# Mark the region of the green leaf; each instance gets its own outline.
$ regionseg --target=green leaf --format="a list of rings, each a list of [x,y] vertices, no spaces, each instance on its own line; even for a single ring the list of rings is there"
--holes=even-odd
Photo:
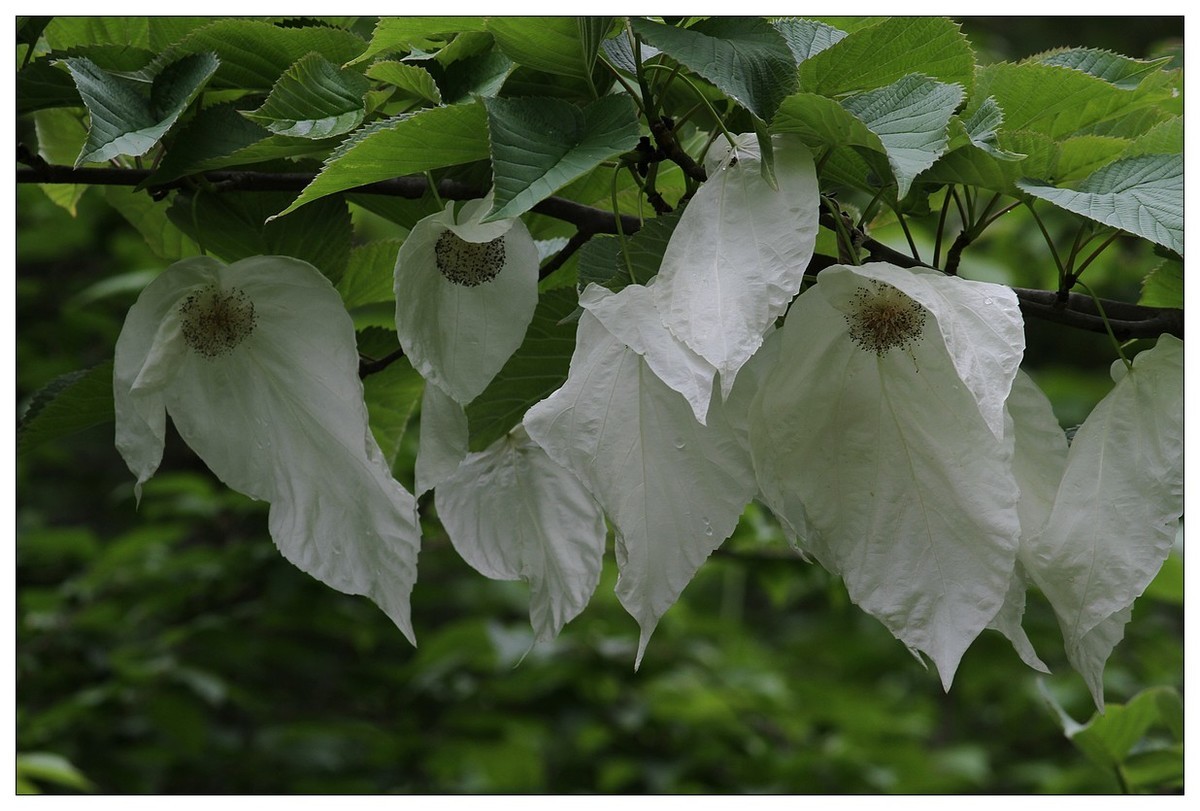
[[[802,63],[799,68],[800,90],[831,96],[888,85],[912,73],[920,73],[948,84],[958,83],[970,92],[974,81],[975,61],[970,45],[955,23],[943,18],[923,17],[898,17],[858,30]]]
[[[1184,292],[1183,263],[1173,259],[1166,259],[1147,274],[1142,283],[1142,290],[1138,304],[1150,307],[1184,308]]]
[[[89,369],[73,372],[57,377],[33,395],[29,406],[19,423],[17,433],[17,448],[20,455],[49,441],[55,440],[112,420],[114,416],[113,395],[113,362],[106,361]]]
[[[1073,190],[1027,181],[1019,181],[1017,185],[1024,191],[1067,210],[1098,222],[1124,230],[1171,249],[1182,256],[1183,250],[1183,161],[1181,155],[1144,155],[1116,161],[1091,175]]]
[[[70,761],[58,754],[39,752],[28,752],[16,754],[16,771],[18,780],[26,783],[31,790],[18,793],[38,793],[37,783],[49,783],[83,792],[94,792],[95,786]]]
[[[364,41],[351,32],[329,26],[280,27],[264,21],[246,19],[222,19],[195,30],[163,52],[153,63],[152,68],[190,53],[215,52],[220,60],[220,66],[213,78],[213,86],[269,91],[282,74],[298,60],[311,52],[317,52],[335,64],[344,64],[360,54],[365,46]]]
[[[1131,89],[1138,86],[1148,73],[1152,73],[1171,61],[1170,57],[1147,61],[1133,59],[1110,51],[1087,48],[1067,48],[1058,49],[1033,56],[1026,61],[1075,69],[1108,82],[1123,89]]]
[[[1122,157],[1131,157],[1147,154],[1183,154],[1184,139],[1183,120],[1182,115],[1163,121],[1142,134],[1130,143]]]
[[[487,30],[495,39],[500,50],[516,63],[543,72],[591,81],[591,71],[602,35],[597,34],[598,27],[602,26],[606,34],[609,25],[574,17],[492,17],[487,19]]]
[[[491,98],[498,94],[509,76],[516,66],[509,58],[499,51],[492,50],[452,64],[446,67],[437,78],[437,83],[445,103],[452,104],[477,98]]]
[[[424,46],[430,40],[457,32],[480,32],[485,30],[484,17],[385,17],[378,21],[368,47],[351,64],[359,63],[380,54],[396,52],[408,52],[419,46]]]
[[[229,262],[260,255],[290,256],[310,263],[336,284],[345,271],[350,253],[351,223],[347,204],[341,199],[323,200],[294,217],[281,220],[271,218],[291,197],[288,193],[262,192],[241,192],[216,194],[178,195],[168,211],[171,221],[208,251]]]
[[[578,266],[578,287],[580,292],[593,282],[616,293],[633,282],[630,276],[630,267],[638,284],[645,285],[658,273],[671,236],[684,211],[680,209],[669,214],[646,221],[641,229],[626,240],[628,263],[621,253],[620,240],[614,235],[593,236],[579,251]]]
[[[603,161],[634,147],[638,141],[639,131],[637,116],[632,100],[626,96],[606,96],[581,109],[565,101],[550,98],[486,99],[494,171],[495,203],[487,221],[519,216],[566,184],[592,170]]]
[[[571,289],[565,288],[542,293],[523,342],[484,391],[466,407],[470,434],[469,447],[472,452],[481,451],[505,434],[521,420],[528,408],[559,388],[566,379],[575,342],[575,324],[562,322],[577,308],[577,297]]]
[[[46,40],[53,51],[66,51],[76,48],[109,45],[152,52],[161,51],[191,32],[213,22],[211,17],[155,16],[145,17],[115,16],[59,16],[52,19],[45,32]]]
[[[311,202],[327,195],[375,182],[433,169],[487,159],[489,151],[484,107],[477,102],[425,110],[365,127],[354,134],[327,160],[320,173],[279,216],[284,216]]]
[[[898,197],[904,197],[916,176],[930,167],[945,150],[948,142],[947,126],[953,113],[963,99],[963,89],[957,85],[949,85],[913,74],[885,87],[852,96],[842,101],[842,105],[859,119],[879,137],[898,184]]]
[[[431,74],[421,67],[398,61],[379,61],[374,63],[367,69],[366,74],[369,78],[390,84],[398,88],[407,96],[441,105],[442,100],[440,91]]]
[[[1126,782],[1132,792],[1137,793],[1143,792],[1160,793],[1173,792],[1183,788],[1184,780],[1184,747],[1181,742],[1169,746],[1141,751],[1130,755],[1121,767]]]
[[[40,60],[32,63],[19,71],[16,78],[16,114],[22,115],[39,110],[58,107],[69,107],[81,105],[82,101],[69,72],[46,60]]]
[[[391,319],[394,323],[394,299],[393,280],[396,257],[402,242],[401,240],[377,240],[352,249],[346,271],[336,286],[348,310],[365,305],[385,302],[389,304]]]
[[[394,468],[401,449],[406,430],[421,399],[425,384],[424,380],[412,367],[407,358],[401,358],[381,371],[368,376],[363,380],[365,401],[368,409],[369,426],[387,461],[389,469]]]
[[[1029,62],[1020,64],[1000,63],[981,67],[976,78],[975,98],[993,97],[1004,111],[1006,128],[1010,130],[1034,130],[1058,139],[1107,122],[1119,120],[1140,109],[1158,104],[1170,96],[1170,91],[1149,82],[1133,91],[1123,90],[1110,83],[1079,71],[1059,66]]]
[[[786,18],[773,21],[772,25],[782,34],[797,64],[832,46],[847,36],[846,32],[822,22],[806,19]]]
[[[125,187],[107,186],[103,188],[104,199],[140,233],[153,252],[162,259],[172,262],[200,253],[198,246],[168,219],[168,204],[154,201],[149,194]]]
[[[218,67],[217,59],[210,54],[196,54],[167,65],[153,80],[148,88],[144,83],[118,76],[103,70],[86,58],[71,58],[64,60],[90,113],[88,140],[75,162],[76,166],[89,162],[103,162],[119,155],[141,156],[153,148],[205,85]]]
[[[633,29],[639,37],[714,84],[733,99],[764,121],[771,120],[784,97],[796,90],[795,58],[782,34],[761,18],[723,17],[703,20],[688,28],[679,28],[641,19],[632,20]]]
[[[961,122],[967,138],[972,145],[998,160],[1005,161],[1018,160],[1026,156],[1007,151],[997,145],[997,135],[1004,122],[1003,110],[993,97],[989,96],[974,112],[970,117]]]
[[[1087,724],[1072,732],[1068,730],[1068,736],[1079,749],[1101,768],[1110,769],[1123,763],[1133,749],[1153,726],[1161,725],[1174,729],[1182,715],[1182,704],[1176,691],[1168,686],[1145,689],[1124,705],[1107,704],[1103,715],[1095,714]]]
[[[276,134],[311,139],[326,138],[346,133],[358,126],[363,120],[365,113],[364,97],[371,84],[360,73],[341,69],[317,53],[312,53],[295,62],[276,82],[265,102],[257,110],[242,114]]]
[[[38,155],[51,164],[69,165],[79,153],[87,139],[88,129],[81,111],[67,108],[51,108],[37,111],[34,116]],[[76,205],[89,186],[85,184],[38,184],[47,197],[74,217],[76,213]]]
[[[336,139],[321,141],[276,135],[242,115],[236,102],[216,105],[201,110],[178,130],[169,149],[156,170],[142,185],[148,187],[168,183],[182,177],[216,169],[256,164],[277,159],[324,154],[336,145]]]
[[[577,266],[578,288],[580,292],[593,282],[616,292],[632,282],[621,255],[621,243],[616,235],[595,235],[579,249],[577,256]]]

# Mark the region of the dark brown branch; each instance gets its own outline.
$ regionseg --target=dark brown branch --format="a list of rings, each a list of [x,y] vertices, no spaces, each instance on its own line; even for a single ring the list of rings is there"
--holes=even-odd
[[[1059,301],[1055,291],[1014,288],[1025,316],[1095,332],[1105,332],[1104,324],[1092,298],[1072,292],[1065,301]],[[1164,332],[1183,339],[1183,310],[1151,307],[1104,299],[1101,303],[1118,340],[1156,337]],[[151,170],[95,167],[78,168],[33,162],[34,166],[17,168],[17,183],[80,184],[138,186],[151,175]],[[549,197],[532,208],[535,212],[576,225],[579,231],[571,240],[580,245],[594,234],[617,233],[616,219],[610,212],[558,197]],[[204,178],[221,191],[301,191],[315,176],[308,173],[278,173],[225,170],[204,173]],[[380,194],[416,199],[427,193],[428,186],[425,177],[402,177],[366,185],[346,192]],[[909,256],[867,236],[859,243],[872,259],[886,261],[901,267],[929,267]],[[457,181],[445,180],[438,183],[438,193],[445,199],[463,200],[481,197],[486,191]],[[622,228],[627,235],[641,229],[641,219],[631,215],[621,215]],[[181,180],[153,188],[162,191],[184,186],[188,181]],[[814,272],[829,264],[828,257],[814,257]],[[829,228],[833,225],[832,216],[823,211],[820,221]]]
[[[595,234],[579,230],[569,239],[567,244],[539,269],[539,281],[546,279],[557,270]]]
[[[398,348],[382,358],[371,360],[360,358],[358,373],[360,379],[384,370],[392,363],[405,356],[403,348]]]

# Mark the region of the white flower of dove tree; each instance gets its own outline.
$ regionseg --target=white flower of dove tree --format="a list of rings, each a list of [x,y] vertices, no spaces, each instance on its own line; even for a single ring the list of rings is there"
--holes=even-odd
[[[993,433],[989,418],[997,397],[1002,428],[1007,386],[995,380],[981,393],[960,372],[983,347],[996,368],[1016,370],[1024,341],[1003,342],[995,337],[1021,331],[1018,308],[996,305],[1014,294],[1000,286],[913,272],[882,263],[858,267],[835,266],[820,273],[817,285],[796,299],[781,330],[780,361],[767,376],[751,408],[749,434],[756,474],[763,496],[804,550],[845,580],[851,599],[884,623],[904,643],[931,656],[947,689],[964,651],[1000,610],[1010,585],[1020,532],[1017,487],[1011,471],[1012,449]],[[961,311],[987,295],[993,303],[983,305],[986,316],[964,319]],[[961,334],[951,325],[979,321],[978,336]]]
[[[281,554],[299,568],[339,591],[369,596],[413,642],[409,597],[415,578],[420,535],[415,498],[393,479],[368,426],[352,322],[331,284],[311,265],[290,257],[266,256],[245,259],[227,266],[206,256],[186,259],[171,266],[147,286],[129,312],[116,345],[114,379],[117,448],[137,478],[137,494],[161,463],[168,412],[183,438],[225,484],[253,498],[270,501],[269,531]]]
[[[479,395],[522,342],[538,301],[538,255],[536,246],[520,218],[481,223],[492,206],[492,195],[465,203],[456,215],[454,203],[415,224],[398,252],[395,267],[396,326],[400,343],[416,371],[464,406]]]

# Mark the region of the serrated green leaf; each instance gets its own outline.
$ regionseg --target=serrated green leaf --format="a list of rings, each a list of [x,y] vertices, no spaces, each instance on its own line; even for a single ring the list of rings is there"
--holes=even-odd
[[[1053,178],[1056,182],[1078,180],[1120,156],[1127,147],[1124,140],[1087,135],[1054,139],[1042,133],[1030,131],[1009,131],[1001,129],[996,145],[1005,152],[1023,155],[1019,160],[1005,160],[971,145],[951,151],[922,176],[922,180],[940,183],[960,183],[1012,195],[1020,194],[1015,183],[1023,177]]]
[[[1169,97],[1169,90],[1147,81],[1135,91],[1124,90],[1081,71],[1033,62],[1020,63],[998,63],[980,68],[976,80],[975,98],[994,97],[1004,111],[1006,128],[1010,130],[1032,130],[1057,138],[1077,133],[1104,123],[1120,120],[1144,108],[1150,108]],[[972,112],[973,102],[965,114]]]
[[[114,419],[112,378],[113,362],[107,361],[92,368],[69,373],[56,378],[33,395],[28,409],[21,419],[17,433],[17,454],[22,454],[47,442],[61,438]]]
[[[773,21],[772,25],[781,33],[797,64],[832,46],[847,36],[846,32],[820,21],[806,19],[786,18]]]
[[[530,406],[540,401],[561,386],[566,379],[575,342],[575,324],[562,322],[576,309],[577,298],[573,290],[566,288],[542,293],[523,342],[484,391],[466,407],[470,434],[469,447],[472,452],[481,451],[505,434],[520,421]]]
[[[88,59],[80,57],[64,60],[90,113],[88,140],[75,162],[76,166],[89,162],[103,162],[119,155],[141,156],[153,148],[200,91],[217,69],[217,59],[210,54],[196,54],[167,65],[149,85],[107,72]]]
[[[389,470],[395,466],[407,428],[421,399],[425,384],[423,379],[412,367],[407,358],[401,358],[381,371],[368,376],[363,380],[365,401],[368,409],[369,426],[388,464]]]
[[[1169,687],[1156,687],[1141,691],[1125,705],[1107,704],[1103,715],[1095,714],[1088,723],[1068,736],[1079,749],[1101,768],[1110,769],[1120,765],[1152,726],[1162,724],[1171,728],[1179,722],[1172,716],[1176,713],[1182,715],[1182,705],[1178,700],[1178,693]]]
[[[1184,308],[1184,290],[1183,263],[1171,258],[1163,261],[1147,274],[1142,283],[1142,290],[1138,304],[1150,307]]]
[[[86,142],[88,129],[81,111],[65,108],[52,108],[34,112],[34,118],[38,155],[50,164],[66,165],[72,163]],[[38,184],[47,197],[74,217],[76,213],[76,205],[89,186],[85,184]]]
[[[480,32],[485,30],[485,20],[481,17],[387,17],[379,19],[367,48],[349,64],[359,63],[378,55],[395,52],[408,52],[434,38],[456,32]]]
[[[1121,157],[1132,157],[1148,154],[1183,154],[1184,139],[1183,116],[1177,116],[1161,122],[1143,133],[1130,143]]]
[[[562,100],[549,98],[486,99],[495,185],[495,204],[486,221],[518,216],[568,183],[590,171],[604,161],[635,146],[639,136],[638,120],[632,100],[626,96],[609,96],[597,100],[582,109]]]
[[[357,72],[341,69],[317,53],[311,53],[294,63],[276,82],[266,100],[257,110],[242,114],[275,134],[316,140],[344,134],[358,126],[365,116],[364,97],[370,85],[366,78]]]
[[[1116,161],[1095,172],[1073,190],[1027,181],[1018,181],[1017,186],[1027,193],[1097,222],[1124,230],[1183,254],[1183,161],[1181,155],[1144,155]]]
[[[401,240],[377,240],[352,249],[346,271],[336,286],[348,310],[365,305],[384,302],[394,307],[393,279],[396,257],[402,242]],[[394,322],[394,311],[391,318]]]
[[[35,45],[41,37],[46,27],[55,18],[48,16],[17,16],[16,21],[16,43],[31,46]]]
[[[1026,61],[1071,68],[1103,80],[1123,89],[1131,89],[1138,86],[1145,77],[1171,61],[1170,57],[1147,61],[1134,59],[1106,50],[1086,48],[1065,48],[1046,52],[1031,57]]]
[[[619,290],[632,283],[629,273],[622,258],[620,240],[614,235],[596,235],[587,241],[580,249],[577,255],[577,270],[578,288],[581,292],[590,284],[594,283],[615,291]]]
[[[635,34],[712,83],[763,121],[771,121],[782,100],[797,89],[795,58],[782,34],[761,18],[722,17],[703,20],[688,28],[679,28],[641,19],[631,20]]]
[[[621,254],[620,239],[612,235],[598,235],[588,241],[579,252],[578,267],[578,287],[581,292],[591,282],[616,292],[633,283],[645,285],[658,273],[671,236],[683,212],[677,210],[666,215],[647,220],[640,230],[626,240],[627,258]]]
[[[365,72],[369,78],[390,84],[396,87],[408,96],[437,104],[442,102],[441,94],[431,74],[422,67],[394,60],[374,62]]]
[[[335,64],[344,64],[360,54],[366,46],[365,42],[353,33],[337,28],[320,25],[297,27],[280,27],[267,22],[249,19],[222,19],[193,31],[164,51],[152,64],[151,69],[191,53],[215,52],[220,60],[220,66],[213,78],[213,86],[268,91],[291,65],[310,52],[317,52]]]
[[[16,114],[21,115],[49,108],[78,106],[82,104],[82,100],[69,72],[46,60],[38,60],[18,71],[16,79]]]
[[[476,98],[490,98],[497,95],[516,66],[507,56],[495,49],[449,65],[436,78],[444,103],[452,104]]]
[[[1026,156],[1019,153],[1010,152],[999,147],[997,143],[997,134],[1004,122],[1003,110],[993,96],[988,96],[969,118],[962,119],[962,124],[966,137],[972,145],[998,160],[1007,161],[1018,160]]]
[[[140,233],[153,252],[162,259],[172,262],[190,256],[200,255],[199,247],[168,219],[168,204],[154,201],[149,194],[118,186],[107,186],[102,189],[105,200]]]
[[[951,116],[963,99],[963,90],[960,86],[945,84],[916,74],[907,76],[888,86],[851,96],[842,101],[842,105],[864,123],[880,139],[898,185],[898,197],[904,198],[916,176],[930,167],[945,150],[948,140],[947,128]]]
[[[67,51],[75,48],[102,45],[110,45],[156,52],[163,50],[189,33],[213,22],[211,17],[157,16],[145,17],[118,16],[58,16],[53,19],[45,32],[47,42],[53,51]]]
[[[516,63],[542,72],[582,79],[589,81],[599,42],[596,38],[595,28],[574,17],[492,17],[487,19],[487,30],[494,38],[501,51]]]
[[[875,88],[890,84],[912,73],[920,73],[948,84],[960,84],[970,93],[974,81],[975,61],[970,45],[955,23],[943,18],[923,17],[897,17],[851,32],[848,36],[802,63],[799,68],[801,90],[829,96]]]
[[[250,165],[277,159],[324,154],[338,144],[336,139],[321,141],[277,135],[243,116],[234,102],[206,107],[180,127],[169,149],[156,170],[142,185],[148,187],[169,183],[182,177],[221,168]]]
[[[424,110],[363,128],[348,138],[326,162],[320,173],[278,217],[284,216],[313,201],[334,193],[379,181],[434,169],[486,159],[489,155],[485,110],[481,104],[472,103]]]
[[[168,210],[169,219],[207,251],[229,262],[260,255],[290,256],[310,263],[336,284],[345,271],[349,256],[352,228],[346,201],[338,199],[323,200],[295,217],[279,220],[271,218],[291,197],[286,193],[264,192],[241,192],[216,194],[178,195]]]

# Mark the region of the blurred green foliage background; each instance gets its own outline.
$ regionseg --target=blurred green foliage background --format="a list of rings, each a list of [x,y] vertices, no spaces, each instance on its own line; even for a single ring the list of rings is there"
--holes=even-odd
[[[615,600],[613,557],[591,605],[554,643],[532,648],[524,584],[488,582],[458,558],[435,519],[428,521],[412,608],[420,647],[414,650],[370,601],[333,592],[282,560],[266,532],[266,508],[223,487],[172,432],[161,469],[135,508],[131,478],[113,447],[111,422],[17,455],[17,749],[43,759],[25,760],[25,788],[51,792],[158,793],[606,792],[939,793],[1115,792],[1119,782],[1073,747],[1037,688],[1039,676],[1023,666],[1001,635],[988,631],[969,649],[950,692],[877,623],[850,604],[839,581],[792,555],[769,517],[751,506],[732,540],[707,564],[659,626],[639,673],[632,670],[638,628]],[[56,376],[108,360],[125,313],[143,284],[164,264],[92,188],[71,217],[35,186],[17,191],[17,408]],[[1150,685],[1182,688],[1182,564],[1174,555],[1135,611],[1105,674],[1110,701],[1123,702]],[[1031,323],[1028,368],[1052,398],[1063,426],[1076,425],[1107,390],[1112,348],[1104,337]],[[964,256],[963,274],[1032,287],[1052,287],[1054,275],[1039,236],[1014,213]],[[1034,644],[1055,673],[1044,684],[1074,718],[1084,720],[1094,712],[1086,688],[1067,666],[1052,611],[1032,593],[1026,623]],[[1087,275],[1098,294],[1136,301],[1139,280],[1155,263],[1145,245],[1123,239]],[[1022,26],[968,21],[965,29],[992,58],[1027,55]],[[1167,20],[1137,42],[1110,46],[1143,57],[1181,23]],[[1062,23],[1040,27],[1050,44],[1093,44]]]

